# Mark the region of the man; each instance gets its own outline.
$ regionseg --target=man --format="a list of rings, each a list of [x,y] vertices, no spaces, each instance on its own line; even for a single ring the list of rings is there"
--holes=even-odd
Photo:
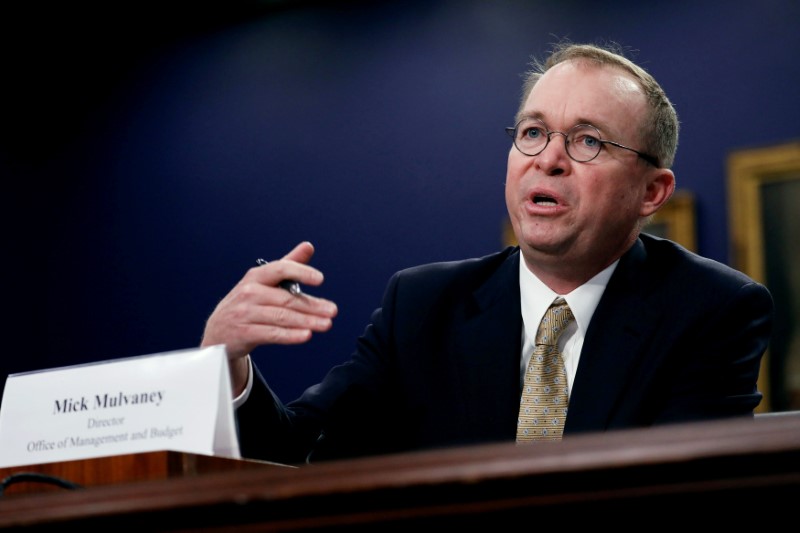
[[[288,278],[316,287],[323,275],[308,265],[314,247],[302,242],[281,260],[251,269],[209,316],[202,345],[225,344],[230,361],[243,456],[289,463],[477,443],[522,440],[716,418],[751,415],[762,398],[756,387],[760,361],[770,336],[772,301],[767,289],[728,267],[690,253],[672,242],[639,234],[643,225],[671,196],[676,182],[670,167],[677,147],[678,119],[671,104],[653,77],[621,55],[590,45],[564,45],[531,72],[526,82],[508,157],[506,204],[519,245],[483,258],[411,268],[394,275],[352,358],[287,406],[274,396],[247,355],[258,345],[300,343],[330,328],[337,307],[331,302],[305,294],[293,295],[278,286]],[[551,355],[539,356],[539,323],[554,323],[553,317],[566,318],[560,332],[550,332],[554,367],[564,365],[565,375],[545,390],[559,392],[563,399],[543,399],[533,367],[548,367]],[[554,311],[552,302],[567,304]]]

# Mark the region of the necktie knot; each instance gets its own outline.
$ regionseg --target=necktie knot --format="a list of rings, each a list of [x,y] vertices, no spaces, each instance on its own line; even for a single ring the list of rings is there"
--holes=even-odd
[[[565,300],[559,296],[547,310],[539,326],[535,340],[535,345],[542,345],[555,346],[562,333],[574,316]]]

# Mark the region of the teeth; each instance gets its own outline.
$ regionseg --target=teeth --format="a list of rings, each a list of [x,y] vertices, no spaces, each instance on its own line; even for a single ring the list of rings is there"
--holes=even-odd
[[[534,203],[538,205],[550,206],[554,206],[557,205],[557,202],[551,198],[547,197],[540,197],[538,196],[534,198]]]

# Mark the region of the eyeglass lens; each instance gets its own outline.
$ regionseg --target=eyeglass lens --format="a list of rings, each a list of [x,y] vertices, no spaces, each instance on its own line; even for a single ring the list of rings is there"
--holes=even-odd
[[[573,127],[565,133],[559,132],[548,132],[544,124],[537,120],[527,119],[518,123],[515,129],[514,142],[519,150],[528,155],[537,155],[545,149],[552,135],[564,135],[567,153],[575,160],[581,162],[589,161],[597,156],[602,146],[600,138],[600,132],[593,126],[580,124]]]

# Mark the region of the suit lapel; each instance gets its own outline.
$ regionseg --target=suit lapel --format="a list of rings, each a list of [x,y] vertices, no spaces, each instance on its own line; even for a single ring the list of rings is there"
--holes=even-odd
[[[514,437],[519,401],[519,359],[522,325],[519,289],[519,251],[509,256],[485,282],[473,292],[462,321],[455,329],[455,334],[451,341],[451,360],[461,381],[461,387],[467,421],[474,429],[476,436],[489,434],[496,439]]]
[[[649,302],[654,284],[651,276],[646,273],[646,252],[641,240],[637,240],[633,247],[622,257],[596,309],[585,337],[578,368],[571,395],[565,433],[607,430],[617,403],[625,400],[626,388],[631,374],[640,363],[639,359],[645,351],[641,348],[658,322],[659,307]]]
[[[502,439],[514,439],[519,402],[521,319],[518,273],[520,256],[518,250],[505,259],[496,270],[468,299],[468,304],[454,320],[454,335],[449,344],[449,356],[459,383],[466,421],[478,436]],[[640,239],[622,258],[594,314],[585,338],[578,370],[573,385],[565,432],[602,431],[608,429],[618,403],[625,400],[630,376],[642,362],[643,347],[662,318],[660,307],[652,302],[657,281],[648,269],[646,251]]]

